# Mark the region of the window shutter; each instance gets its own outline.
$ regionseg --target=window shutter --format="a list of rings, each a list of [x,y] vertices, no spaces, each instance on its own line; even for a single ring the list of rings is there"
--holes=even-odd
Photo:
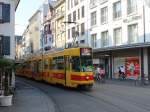
[[[2,12],[3,22],[5,23],[6,22],[10,22],[10,4],[3,4],[2,7]]]
[[[8,36],[4,36],[3,39],[3,54],[6,55],[10,55],[10,37]]]

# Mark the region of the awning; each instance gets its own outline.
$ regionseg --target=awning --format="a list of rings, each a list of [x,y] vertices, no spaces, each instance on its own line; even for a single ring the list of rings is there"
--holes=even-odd
[[[100,52],[111,51],[124,49],[128,49],[139,48],[150,47],[150,42],[148,42],[146,43],[131,44],[126,45],[114,46],[101,48],[93,49],[93,53]]]

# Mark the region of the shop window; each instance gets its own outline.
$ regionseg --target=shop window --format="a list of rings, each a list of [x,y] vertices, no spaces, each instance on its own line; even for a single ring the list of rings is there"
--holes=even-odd
[[[114,58],[114,73],[113,78],[119,79],[122,78],[121,75],[120,71],[121,73],[122,71],[125,75],[125,78],[128,79],[134,79],[134,80],[139,78],[140,76],[140,69],[139,58],[137,57],[116,57],[118,58]]]

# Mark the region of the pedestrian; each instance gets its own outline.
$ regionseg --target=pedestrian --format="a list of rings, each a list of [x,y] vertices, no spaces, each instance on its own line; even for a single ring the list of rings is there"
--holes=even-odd
[[[121,76],[124,81],[126,77],[125,74],[125,70],[123,66],[122,65],[120,69],[121,71]]]
[[[105,70],[102,66],[100,70],[100,75],[102,82],[105,82]]]
[[[120,75],[122,75],[121,68],[122,67],[118,67],[119,78],[120,80],[122,76]]]
[[[100,81],[101,80],[100,71],[100,66],[98,66],[97,69],[97,80]]]

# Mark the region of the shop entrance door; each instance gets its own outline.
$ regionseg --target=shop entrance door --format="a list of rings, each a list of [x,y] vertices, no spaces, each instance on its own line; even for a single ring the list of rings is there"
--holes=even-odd
[[[107,58],[102,58],[104,59],[100,59],[100,64],[99,64],[101,69],[102,66],[105,70],[105,75],[107,80],[109,77],[109,59]]]
[[[150,48],[148,48],[148,78],[150,82]]]
[[[107,57],[105,60],[105,67],[106,79],[110,78],[109,77],[109,59]]]

